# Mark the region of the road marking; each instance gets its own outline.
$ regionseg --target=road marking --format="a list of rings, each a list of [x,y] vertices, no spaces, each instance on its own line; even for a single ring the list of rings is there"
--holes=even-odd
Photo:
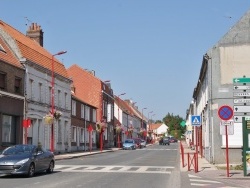
[[[150,149],[144,148],[146,149],[138,149],[135,151],[146,150],[155,150],[153,151],[160,150],[178,150],[176,149],[171,149],[167,148],[161,149]]]
[[[175,168],[176,167],[170,166],[133,166],[105,165],[56,165],[54,170],[56,171],[67,172],[106,172],[125,173],[140,173],[167,174],[171,174],[171,170]]]

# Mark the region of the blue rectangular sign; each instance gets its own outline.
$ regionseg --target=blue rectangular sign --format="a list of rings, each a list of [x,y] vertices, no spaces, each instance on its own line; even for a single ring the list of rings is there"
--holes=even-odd
[[[192,116],[191,119],[192,126],[200,126],[201,124],[201,116]]]

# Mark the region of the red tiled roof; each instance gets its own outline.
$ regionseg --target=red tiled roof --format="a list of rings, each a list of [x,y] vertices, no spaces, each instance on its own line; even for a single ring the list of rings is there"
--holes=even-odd
[[[97,108],[100,108],[101,86],[101,80],[97,78],[93,75],[87,71],[83,69],[77,65],[73,64],[75,65],[73,65],[67,69],[69,75],[73,81],[73,84],[75,88],[75,96],[85,102],[92,105]]]
[[[48,69],[51,70],[52,54],[51,54],[34,40],[31,39],[9,25],[0,20],[0,27],[4,29],[4,31],[10,35],[16,42],[17,46],[18,46],[23,57],[32,62],[39,64],[39,65]],[[68,78],[68,75],[64,65],[55,58],[54,61],[54,72],[64,77]]]
[[[0,60],[4,61],[4,62],[15,66],[21,68],[23,68],[19,61],[16,57],[12,52],[8,46],[5,42],[1,37],[0,35],[0,44],[3,48],[5,52],[1,51],[0,52]]]
[[[156,124],[150,124],[150,129],[153,130],[158,129],[162,124],[163,123],[158,123]]]

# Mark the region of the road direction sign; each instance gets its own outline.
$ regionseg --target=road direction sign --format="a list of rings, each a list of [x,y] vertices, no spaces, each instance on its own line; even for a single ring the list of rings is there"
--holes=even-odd
[[[238,98],[240,99],[234,99],[234,103],[250,103],[250,99],[242,99]]]
[[[242,86],[235,85],[234,88],[234,90],[245,90],[250,89],[250,86],[248,85],[249,86],[245,85],[240,85]]]
[[[250,112],[250,106],[234,106],[234,112]]]
[[[237,123],[242,123],[242,118],[244,117],[250,119],[250,116],[245,116],[235,115],[234,118],[234,122]]]
[[[223,120],[228,120],[232,118],[233,116],[233,110],[230,106],[226,105],[222,106],[221,106],[218,111],[218,116]]]
[[[250,82],[250,78],[233,78],[233,83],[245,83]]]
[[[191,121],[193,126],[200,126],[201,124],[201,116],[191,116]]]
[[[241,97],[246,96],[250,96],[250,93],[244,92],[234,92],[233,95],[236,96],[240,96]]]

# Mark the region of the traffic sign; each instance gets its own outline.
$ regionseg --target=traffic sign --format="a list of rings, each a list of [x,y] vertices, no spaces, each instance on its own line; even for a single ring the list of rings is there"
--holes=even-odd
[[[250,106],[234,106],[234,112],[246,112],[244,113],[250,112]]]
[[[233,116],[233,110],[230,106],[226,105],[222,106],[221,106],[218,111],[218,116],[223,120],[228,120],[232,118]]]
[[[233,81],[233,83],[245,83],[250,82],[250,78],[234,78]]]
[[[235,85],[234,88],[235,90],[239,90],[237,89],[241,90],[245,90],[250,89],[250,88],[249,84],[248,86],[244,85],[239,85],[241,86]]]
[[[238,98],[240,99],[234,99],[234,103],[250,103],[250,99]]]
[[[246,121],[246,119],[250,119],[250,116],[245,116],[235,115],[234,118],[234,122],[237,123],[242,123],[242,119],[244,116]]]
[[[240,97],[246,96],[250,96],[250,93],[244,92],[234,92],[233,95],[236,96],[242,96]]]
[[[193,126],[200,126],[201,124],[201,116],[191,116],[191,121]]]

